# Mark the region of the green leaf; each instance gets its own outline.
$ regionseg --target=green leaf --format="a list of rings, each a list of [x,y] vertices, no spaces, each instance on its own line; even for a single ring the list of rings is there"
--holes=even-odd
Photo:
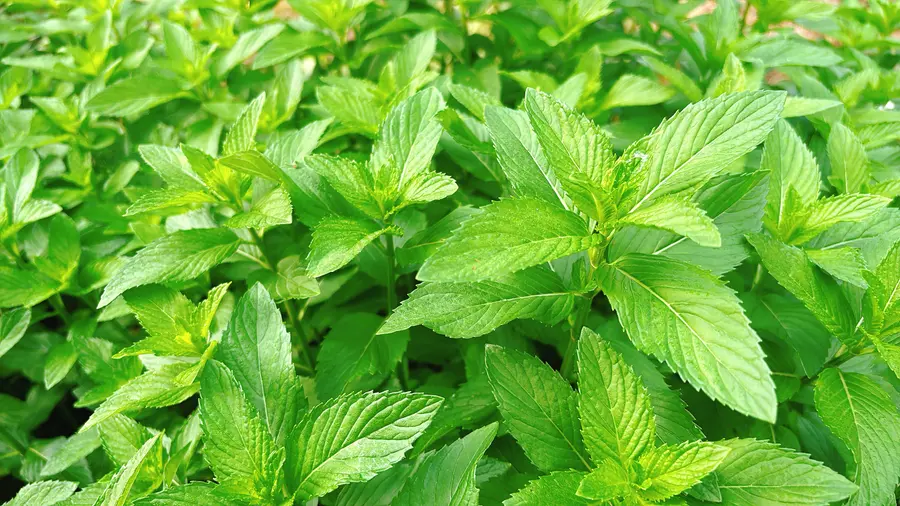
[[[430,423],[441,403],[441,398],[417,393],[367,393],[342,396],[319,405],[306,414],[290,435],[286,443],[286,459],[285,469],[287,481],[296,498],[306,500],[323,495],[344,484],[367,481],[398,462]]]
[[[85,106],[87,110],[102,115],[121,117],[136,115],[159,105],[173,100],[183,95],[181,82],[155,74],[135,76],[123,79],[104,89],[92,97]]]
[[[832,126],[831,132],[828,137],[827,146],[828,157],[831,164],[831,174],[828,181],[842,193],[849,194],[859,193],[863,187],[869,180],[868,160],[864,146],[852,131],[841,123],[837,123]]]
[[[194,171],[189,159],[181,149],[157,145],[146,144],[138,146],[139,153],[144,162],[148,165],[172,188],[186,191],[206,193],[206,187]]]
[[[134,501],[133,506],[195,506],[200,505],[229,506],[244,506],[253,499],[244,495],[230,493],[222,486],[201,482],[192,482],[187,484],[172,486],[164,490]]]
[[[382,317],[365,313],[344,314],[333,326],[325,338],[317,357],[316,378],[316,390],[320,399],[325,400],[353,390],[355,380],[373,376],[379,380],[386,374],[392,371],[403,355],[410,337],[408,332],[381,333],[379,329],[384,321]]]
[[[719,97],[691,104],[662,123],[651,136],[649,156],[646,162],[645,177],[637,195],[638,200],[633,208],[638,208],[658,197],[679,192],[703,183],[755,148],[769,134],[781,112],[785,98],[784,92],[764,91],[755,91],[723,95]]]
[[[74,493],[78,485],[77,483],[64,481],[41,481],[26,485],[19,490],[14,498],[4,504],[3,506],[30,506],[34,505],[51,506],[65,500]]]
[[[308,260],[308,271],[310,276],[319,277],[339,269],[350,262],[369,244],[383,234],[399,232],[393,227],[383,228],[373,221],[367,220],[347,218],[325,218],[314,227]]]
[[[318,281],[308,275],[304,261],[299,255],[292,255],[279,260],[275,272],[260,270],[258,280],[262,283],[278,302],[291,299],[307,299],[320,293]]]
[[[716,469],[725,459],[731,450],[727,447],[705,442],[687,442],[676,446],[666,445],[652,448],[640,456],[639,462],[644,471],[644,477],[650,480],[650,486],[640,493],[643,497],[652,501],[660,501],[676,495],[698,484],[700,480]]]
[[[264,156],[280,168],[290,167],[304,159],[318,146],[326,129],[332,123],[329,119],[311,122],[298,131],[276,132],[274,138],[267,141],[267,145]]]
[[[586,475],[583,471],[557,471],[531,481],[524,487],[516,492],[508,499],[503,502],[503,506],[526,506],[538,504],[546,506],[587,506],[593,502],[575,494]]]
[[[166,355],[185,356],[200,356],[206,347],[206,337],[195,321],[195,306],[181,292],[159,285],[146,285],[129,290],[124,297],[129,309],[133,312],[150,337],[118,352],[117,357],[139,353],[144,350],[154,350]]]
[[[842,476],[804,454],[771,443],[749,439],[732,439],[716,442],[717,446],[729,448],[730,452],[716,470],[716,474],[722,496],[722,504],[745,506],[762,504],[783,505],[824,505],[844,499],[855,491],[856,487]]]
[[[798,204],[802,207],[807,207],[815,202],[819,193],[820,175],[816,160],[790,125],[785,120],[779,120],[766,140],[760,165],[761,169],[769,171],[769,188],[765,211],[765,218],[771,229],[777,230],[800,209],[792,208],[792,204]],[[792,189],[796,194],[798,201],[793,202],[789,199]]]
[[[226,156],[241,152],[249,151],[253,149],[255,145],[255,139],[259,118],[267,95],[263,92],[258,95],[254,100],[243,109],[232,127],[226,135],[222,149],[222,154]]]
[[[809,249],[805,251],[809,259],[820,268],[837,279],[844,281],[863,288],[868,286],[863,274],[867,269],[866,262],[859,250],[850,247],[821,250]]]
[[[391,506],[417,506],[423,504],[438,506],[451,506],[467,504],[477,504],[478,496],[475,480],[476,466],[496,435],[498,426],[496,422],[474,431],[430,455],[422,462],[393,502]]]
[[[711,397],[740,412],[770,422],[775,420],[776,403],[774,386],[756,334],[751,328],[735,295],[723,282],[709,273],[686,263],[657,256],[630,253],[601,269],[601,284],[629,337],[638,348],[665,361],[685,380]]]
[[[479,210],[468,206],[464,206],[455,209],[429,227],[417,233],[404,242],[401,248],[396,251],[398,262],[402,265],[420,265],[432,255],[452,234],[462,223],[479,212]]]
[[[369,481],[361,483],[354,483],[343,486],[338,493],[335,502],[335,506],[389,506],[402,489],[413,472],[419,460],[411,462],[400,462],[389,469],[380,473]]]
[[[376,173],[388,170],[396,174],[396,179],[401,188],[405,188],[416,176],[427,170],[442,131],[441,124],[434,118],[437,113],[445,108],[445,104],[440,94],[435,88],[427,88],[402,102],[388,113],[380,129],[380,135],[373,149],[371,162]]]
[[[281,182],[281,172],[278,167],[261,153],[254,150],[244,150],[231,153],[219,159],[218,163],[235,171],[251,176],[258,177],[277,182]]]
[[[845,372],[839,369],[829,368],[821,373],[815,387],[815,405],[822,420],[835,436],[849,448],[855,461],[847,464],[851,479],[859,486],[859,490],[851,497],[847,504],[855,505],[887,504],[894,499],[894,490],[900,478],[900,414],[890,396],[875,382],[862,374]],[[846,484],[842,491],[846,491],[841,497],[829,498],[829,501],[838,500],[851,491]]]
[[[216,202],[216,198],[204,191],[191,191],[180,188],[163,188],[165,189],[153,190],[141,194],[125,212],[123,216],[132,216],[144,213],[155,213],[159,211],[175,208],[194,208],[205,203],[212,203]]]
[[[651,227],[669,231],[685,237],[702,246],[718,248],[722,243],[722,238],[712,219],[696,204],[683,198],[673,197],[665,197],[656,200],[652,203],[622,218],[619,222],[632,225]]]
[[[195,66],[198,62],[196,46],[189,32],[183,26],[167,21],[163,21],[162,25],[163,31],[163,37],[167,56],[172,62],[174,68],[178,70],[181,75],[191,75],[195,70]]]
[[[216,76],[223,77],[233,68],[237,65],[255,54],[268,42],[274,38],[281,32],[285,25],[280,23],[273,23],[242,33],[235,43],[221,59],[216,62],[214,72]]]
[[[99,432],[104,450],[109,458],[116,464],[120,466],[125,465],[152,435],[150,431],[125,415],[117,414],[108,418],[99,424]]]
[[[570,469],[591,470],[582,440],[578,412],[578,397],[567,382],[559,374],[537,358],[524,353],[493,345],[486,347],[486,369],[490,383],[506,426],[522,447],[529,458],[537,467],[546,472]]]
[[[277,442],[281,443],[296,422],[302,394],[298,389],[291,357],[291,339],[283,324],[281,314],[270,295],[262,285],[256,283],[237,303],[231,315],[231,319],[219,345],[217,358],[231,370],[248,400],[260,415],[264,424]]]
[[[813,377],[822,369],[832,344],[831,334],[801,302],[792,297],[780,294],[764,294],[755,300],[756,304],[752,306],[747,302],[755,301],[745,299],[745,303],[754,328],[768,332],[785,342],[797,353],[800,369],[807,377]]]
[[[749,242],[753,245],[770,274],[784,287],[801,301],[831,333],[847,343],[854,343],[857,339],[855,335],[856,321],[848,301],[833,279],[826,276],[813,265],[802,250],[785,244],[761,234],[748,236]]]
[[[890,337],[900,332],[900,241],[891,248],[878,265],[873,275],[866,275],[870,285],[863,303],[864,317],[864,329],[871,335],[882,337]],[[1,323],[0,328],[4,328]]]
[[[177,404],[190,397],[198,391],[197,383],[187,384],[181,383],[180,378],[194,364],[186,363],[173,363],[154,370],[132,379],[123,385],[110,396],[92,413],[90,417],[79,430],[83,432],[111,417],[125,411],[158,407],[163,407]]]
[[[526,113],[501,107],[487,106],[484,113],[485,120],[499,162],[509,183],[512,195],[516,197],[540,199],[567,209],[565,193],[559,181],[550,168]]]
[[[276,186],[270,191],[255,200],[249,210],[237,214],[225,221],[224,226],[235,228],[253,228],[260,229],[292,223],[291,215],[292,209],[289,194],[280,186]]]
[[[839,195],[822,199],[811,206],[800,236],[801,240],[809,238],[839,223],[846,222],[860,222],[872,217],[889,204],[891,199],[877,195],[856,194],[852,195]],[[799,242],[797,238],[793,242]]]
[[[377,333],[384,334],[404,330],[416,325],[424,325],[444,335],[455,338],[470,338],[485,334],[515,319],[530,318],[552,324],[558,323],[570,313],[574,304],[575,294],[565,286],[559,276],[548,269],[535,267],[500,277],[493,281],[450,283],[422,283],[409,296],[390,316]]]
[[[282,495],[282,482],[281,469],[284,459],[284,451],[277,447],[262,418],[246,397],[238,381],[229,369],[218,361],[212,360],[206,364],[200,378],[200,409],[203,432],[204,454],[218,481],[225,490],[246,494],[261,501],[266,501],[274,504]]]
[[[53,347],[47,355],[44,364],[44,376],[43,376],[45,388],[50,389],[64,379],[76,362],[78,357],[78,353],[74,344],[70,341],[65,341]]]
[[[481,213],[469,219],[427,260],[418,273],[417,278],[424,281],[475,281],[498,278],[504,275],[588,249],[594,242],[591,232],[584,220],[575,214],[543,201],[532,199],[502,199],[482,208]]]
[[[493,107],[502,106],[500,100],[485,91],[458,84],[450,84],[447,89],[453,97],[461,104],[474,116],[480,121],[484,122],[486,119],[486,108]]]
[[[632,491],[631,480],[628,475],[628,471],[620,464],[610,459],[599,460],[598,466],[581,480],[577,490],[577,495],[595,501],[614,501],[619,498],[630,495]]]
[[[611,109],[621,107],[655,105],[667,101],[675,95],[675,90],[662,84],[658,80],[632,74],[622,74],[616,81],[608,92],[602,104],[602,109]]]
[[[41,273],[54,279],[63,287],[65,287],[78,266],[81,254],[81,248],[80,235],[73,220],[64,214],[58,214],[50,219],[48,230],[48,242],[47,247],[43,254],[33,259],[33,264]]]
[[[0,317],[0,358],[19,342],[24,335],[30,323],[31,317],[31,313],[30,309],[22,307],[4,311]]]
[[[4,167],[5,195],[7,219],[12,223],[21,222],[20,216],[23,212],[23,208],[30,199],[36,184],[40,162],[38,157],[34,151],[27,149],[19,149],[7,162]]]
[[[383,219],[397,211],[398,198],[397,181],[392,178],[396,175],[391,173],[391,167],[382,167],[383,171],[377,171],[375,167],[357,162],[352,159],[322,155],[314,155],[305,159],[304,163],[327,181],[343,197],[352,205],[373,219]]]
[[[586,448],[595,463],[609,458],[628,467],[654,440],[655,425],[648,392],[638,377],[617,352],[591,330],[584,327],[578,342],[578,404],[581,421],[581,432]]]
[[[146,284],[167,281],[185,281],[197,277],[223,261],[237,251],[241,241],[234,233],[226,229],[214,228],[212,229],[195,229],[178,231],[153,241],[128,260],[109,282],[103,292],[98,307],[103,308],[128,289]]]
[[[784,38],[767,40],[754,47],[741,56],[746,61],[754,61],[761,62],[765,67],[769,68],[796,65],[827,67],[841,63],[841,57],[827,46],[822,46],[800,39],[790,39]]]
[[[0,283],[4,288],[0,293],[0,308],[6,308],[20,306],[30,307],[46,299],[59,290],[59,284],[56,280],[37,272],[0,266]]]
[[[139,475],[144,471],[154,475],[156,479],[155,483],[158,487],[162,480],[163,452],[162,432],[148,440],[132,457],[111,479],[108,486],[97,500],[94,506],[125,506],[128,502],[130,493]]]
[[[609,172],[615,160],[609,137],[585,116],[578,114],[547,94],[529,88],[526,92],[525,108],[547,161],[564,189],[581,211],[598,220],[602,220],[607,217],[606,208],[609,204],[602,191],[603,186],[611,184]]]
[[[64,444],[56,450],[44,464],[40,473],[42,477],[48,477],[56,475],[64,471],[74,465],[100,447],[101,443],[99,432],[96,428],[91,430],[75,434],[66,440]]]

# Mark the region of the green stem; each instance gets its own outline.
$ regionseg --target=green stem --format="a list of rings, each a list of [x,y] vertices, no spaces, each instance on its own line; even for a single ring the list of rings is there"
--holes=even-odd
[[[67,310],[63,301],[59,293],[55,293],[49,300],[50,303],[56,312],[63,320],[67,326],[71,323],[71,317]]]
[[[593,299],[596,294],[594,293],[587,297],[585,303],[580,307],[573,323],[570,329],[570,337],[563,359],[561,369],[561,373],[563,377],[568,379],[573,373],[577,344],[581,331],[590,312]]]
[[[387,313],[389,317],[397,305],[395,263],[395,249],[392,236],[387,236],[386,240],[387,274]],[[408,361],[405,352],[397,366],[397,378],[403,391],[409,390],[409,368]]]

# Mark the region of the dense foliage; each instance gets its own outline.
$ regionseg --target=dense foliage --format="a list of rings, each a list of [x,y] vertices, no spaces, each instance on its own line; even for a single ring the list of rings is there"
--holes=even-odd
[[[512,0],[26,0],[0,10],[0,447],[0,497],[10,505],[273,505],[378,506],[668,504],[887,506],[895,503],[900,472],[900,190],[900,5],[892,1],[736,0]]]

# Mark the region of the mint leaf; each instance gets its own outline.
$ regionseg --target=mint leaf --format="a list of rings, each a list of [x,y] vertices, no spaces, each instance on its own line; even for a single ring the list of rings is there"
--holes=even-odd
[[[478,490],[475,483],[476,465],[493,440],[497,432],[497,424],[494,423],[474,431],[462,438],[444,447],[427,457],[419,466],[392,504],[399,506],[411,506],[421,504],[440,506],[449,506],[459,504],[475,504],[478,500]]]
[[[851,451],[855,461],[851,468],[850,478],[860,487],[847,503],[855,505],[886,503],[894,499],[894,489],[900,479],[900,457],[897,451],[900,446],[900,414],[890,397],[877,383],[861,374],[844,372],[832,367],[822,372],[815,386],[815,405],[823,422]]]
[[[31,311],[27,308],[18,308],[5,311],[0,316],[0,358],[21,340],[25,333],[30,323],[31,317]]]
[[[569,209],[565,192],[556,176],[550,168],[527,115],[523,112],[495,106],[489,106],[484,109],[484,118],[500,165],[510,185],[512,195],[516,197],[540,199]]]
[[[654,441],[655,426],[648,393],[635,373],[624,361],[621,356],[590,329],[584,327],[578,345],[578,404],[581,421],[581,431],[585,445],[594,462],[600,462],[605,459],[612,459],[627,466]]]
[[[710,443],[698,442],[688,442],[675,446],[663,446],[652,448],[640,456],[639,462],[644,471],[644,477],[650,480],[649,486],[640,493],[643,497],[653,501],[663,500],[676,495],[699,483],[701,479],[716,469],[726,458],[731,451],[728,447]]]
[[[240,244],[240,239],[232,232],[226,229],[195,229],[175,232],[153,241],[128,260],[114,276],[104,290],[98,307],[104,307],[128,289],[150,283],[168,281],[184,281],[192,279],[204,273],[233,254]]]
[[[863,187],[869,180],[868,159],[863,145],[852,131],[841,123],[837,123],[832,126],[827,143],[827,150],[832,172],[829,181],[836,188],[843,193],[848,194],[860,193]]]
[[[103,115],[122,117],[140,114],[156,106],[171,101],[183,95],[183,85],[179,81],[157,75],[142,75],[123,79],[104,89],[92,97],[85,106],[92,112]]]
[[[482,212],[466,221],[424,264],[417,275],[418,279],[425,281],[475,281],[491,279],[588,249],[594,242],[587,224],[577,215],[546,202],[532,199],[504,199],[483,207]]]
[[[344,484],[367,481],[398,462],[430,423],[441,402],[437,397],[415,393],[364,393],[338,397],[314,408],[306,414],[287,439],[285,471],[287,482],[296,497],[305,500],[323,495]]]
[[[760,256],[763,263],[776,280],[803,303],[830,332],[845,342],[852,343],[856,341],[855,332],[855,322],[849,303],[844,294],[833,280],[822,274],[810,261],[803,251],[760,234],[747,237]]]
[[[146,441],[143,445],[131,458],[111,479],[105,490],[94,504],[98,506],[125,506],[128,502],[129,496],[139,475],[145,471],[156,476],[154,489],[161,483],[162,479],[163,456],[162,435],[161,433]]]
[[[74,493],[78,485],[77,483],[64,481],[41,481],[24,486],[20,489],[14,498],[4,504],[3,506],[24,506],[40,504],[42,505],[51,506],[65,500]]]
[[[614,204],[605,200],[602,189],[608,181],[614,160],[611,143],[607,135],[583,115],[579,115],[548,95],[528,89],[525,100],[525,108],[547,160],[565,190],[579,209],[595,219],[601,220],[609,216],[605,207]]]
[[[224,365],[216,361],[210,361],[205,366],[200,378],[200,406],[205,456],[216,475],[217,480],[228,490],[245,494],[262,501],[276,502],[282,494],[282,482],[281,469],[284,459],[283,450],[277,447],[262,418],[252,406],[232,372]]]
[[[823,505],[843,500],[855,492],[856,487],[842,476],[805,455],[772,443],[747,439],[733,439],[717,442],[718,446],[731,449],[716,471],[723,504],[747,505],[764,503],[779,504],[816,504]]]
[[[661,196],[675,193],[704,182],[755,147],[764,140],[773,127],[781,112],[785,98],[784,92],[755,91],[730,94],[692,104],[662,123],[651,137],[649,157],[646,167],[646,175],[638,193],[638,200],[633,208],[638,208]]]
[[[369,220],[345,218],[325,218],[315,226],[309,254],[307,271],[311,277],[319,277],[339,269],[351,261],[370,243],[384,234],[397,232],[395,228],[384,228]]]
[[[622,218],[619,222],[632,225],[651,227],[669,231],[684,236],[702,246],[718,248],[722,243],[722,238],[712,219],[700,208],[693,202],[679,198],[667,198],[661,198],[646,206]]]
[[[550,506],[573,506],[588,505],[592,502],[575,494],[586,475],[580,471],[557,471],[538,478],[529,482],[526,486],[512,494],[510,498],[503,502],[503,506],[524,506],[534,504],[542,504]]]
[[[391,315],[377,333],[384,334],[404,330],[416,325],[424,325],[442,334],[456,338],[470,338],[485,334],[510,321],[521,318],[530,318],[552,324],[558,322],[570,313],[574,304],[575,294],[563,284],[561,279],[549,269],[534,267],[500,277],[491,281],[448,283],[422,283],[410,295]]]
[[[496,346],[488,346],[485,355],[487,374],[505,424],[535,465],[546,472],[569,469],[590,470],[591,466],[586,454],[580,431],[577,395],[560,375],[538,359],[524,353]]]
[[[818,197],[820,181],[819,168],[813,155],[790,125],[785,120],[779,120],[766,140],[760,165],[761,169],[769,171],[769,188],[765,211],[765,219],[771,230],[779,230],[779,237],[786,237],[780,234],[790,232],[782,229],[783,224],[790,221],[791,215],[814,203]],[[796,196],[796,200],[791,199],[792,190]]]
[[[216,358],[230,369],[248,400],[260,415],[264,424],[275,441],[281,443],[294,425],[301,409],[301,400],[291,359],[291,339],[282,322],[281,314],[272,298],[262,285],[256,283],[235,305],[229,324],[222,336]]]
[[[774,386],[756,334],[751,328],[734,293],[716,277],[689,264],[657,256],[629,254],[602,268],[602,286],[628,335],[638,348],[664,360],[689,383],[735,410],[763,420],[774,421],[776,404]]]

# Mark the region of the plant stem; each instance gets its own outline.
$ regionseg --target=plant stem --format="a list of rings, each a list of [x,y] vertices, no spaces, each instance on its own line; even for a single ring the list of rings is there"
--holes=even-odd
[[[561,367],[561,373],[564,378],[569,378],[573,371],[578,339],[580,338],[581,331],[590,312],[593,299],[596,294],[595,293],[587,297],[585,303],[580,307],[570,330],[570,336]]]
[[[49,300],[50,304],[54,309],[67,326],[71,324],[71,318],[59,293],[55,293]]]
[[[387,314],[389,317],[397,305],[396,286],[395,261],[395,249],[392,236],[387,236],[386,240],[387,274]],[[409,390],[409,369],[408,362],[405,352],[397,366],[397,378],[403,391]]]

